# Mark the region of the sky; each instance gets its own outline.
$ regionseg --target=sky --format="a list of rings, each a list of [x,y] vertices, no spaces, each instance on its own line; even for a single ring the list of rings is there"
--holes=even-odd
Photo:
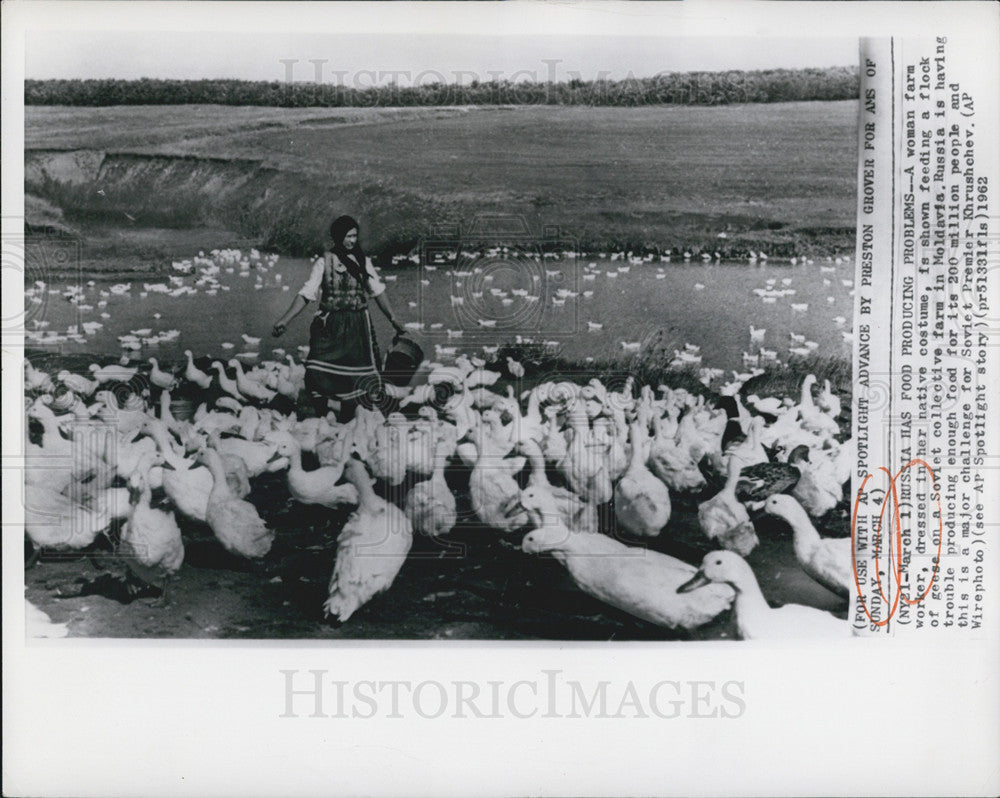
[[[666,71],[790,68],[857,65],[858,38],[692,37],[635,35],[612,32],[599,35],[448,34],[426,33],[275,33],[226,31],[134,30],[48,31],[28,31],[26,41],[26,77],[33,79],[60,78],[233,78],[251,80],[315,80],[370,85],[391,80],[393,71],[400,85],[477,79],[546,80],[647,77]]]

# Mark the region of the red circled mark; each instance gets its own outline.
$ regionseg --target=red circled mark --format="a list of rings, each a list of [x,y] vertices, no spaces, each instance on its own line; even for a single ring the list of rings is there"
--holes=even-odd
[[[876,561],[878,560],[881,542],[881,534],[886,505],[891,494],[893,501],[893,517],[895,534],[889,544],[889,558],[893,580],[897,588],[894,600],[885,620],[876,621],[870,612],[861,587],[857,567],[856,539],[857,535],[856,524],[859,505],[867,484],[874,475],[871,471],[866,475],[856,495],[851,521],[852,565],[857,593],[865,614],[876,627],[884,626],[894,617],[899,605],[900,597],[908,605],[912,606],[923,601],[930,592],[939,570],[943,536],[943,515],[941,511],[940,495],[933,470],[923,459],[915,458],[903,466],[893,475],[884,467],[877,468],[889,477],[889,485],[881,502],[874,544]],[[937,554],[929,583],[921,595],[913,600],[902,593],[902,531],[896,482],[903,473],[913,466],[919,466],[929,474],[934,487],[939,523]],[[882,587],[881,575],[876,566],[876,582],[881,599],[888,604],[888,599]]]

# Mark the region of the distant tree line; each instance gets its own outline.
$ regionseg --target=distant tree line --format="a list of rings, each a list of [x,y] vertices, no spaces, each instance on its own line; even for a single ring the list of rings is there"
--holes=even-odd
[[[852,66],[819,69],[665,73],[653,77],[587,81],[576,79],[560,82],[513,82],[508,80],[472,81],[468,83],[423,82],[419,85],[401,85],[400,81],[383,85],[348,86],[349,81],[337,83],[228,80],[224,79],[182,80],[145,79],[135,80],[102,79],[90,80],[25,80],[25,104],[85,106],[208,104],[243,106],[306,107],[375,107],[489,105],[585,105],[589,106],[714,105],[857,99],[859,89],[858,70]]]

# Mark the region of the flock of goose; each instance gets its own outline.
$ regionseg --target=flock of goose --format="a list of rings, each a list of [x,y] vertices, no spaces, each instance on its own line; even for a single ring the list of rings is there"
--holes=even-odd
[[[515,318],[525,305],[540,301],[546,292],[541,290],[542,273],[534,268],[517,269],[517,276],[528,287],[496,286],[489,268],[472,266],[466,269],[449,268],[447,274],[451,279],[450,303],[472,325],[482,329],[492,329],[505,319]],[[628,275],[634,267],[643,270],[655,269],[655,279],[667,279],[667,270],[663,264],[672,262],[672,254],[634,254],[630,252],[597,253],[596,257],[607,261],[583,263],[583,252],[550,253],[552,258],[561,258],[580,263],[577,284],[572,288],[553,286],[549,299],[553,308],[563,308],[570,299],[590,300],[595,296],[594,281]],[[791,331],[789,340],[769,349],[763,346],[766,330],[750,326],[750,352],[743,352],[744,367],[782,364],[779,354],[784,349],[789,357],[807,357],[819,348],[819,344]],[[774,278],[766,278],[763,286],[751,290],[765,305],[796,296],[793,277]],[[474,264],[495,262],[506,265],[505,258],[518,259],[519,255],[503,247],[495,247],[478,252],[451,253],[453,257],[444,264],[459,260]],[[464,337],[464,329],[444,329],[444,323],[412,321],[403,325],[411,332],[444,331],[450,340]],[[686,343],[683,350],[675,350],[674,366],[701,364],[699,347]],[[821,283],[828,289],[833,285],[833,279],[824,275],[834,273],[846,259],[826,257],[827,264],[819,266]],[[845,344],[853,343],[853,334],[845,328],[846,316],[831,316]],[[618,344],[622,354],[637,354],[643,347],[643,341],[620,340]],[[410,262],[428,272],[436,271],[436,266],[429,266],[410,256],[397,256],[392,263]],[[568,275],[562,268],[545,269],[545,280],[565,281]],[[810,303],[789,301],[789,307],[794,314],[808,314]],[[605,329],[602,321],[586,320],[586,332],[597,333]],[[767,254],[750,253],[749,264],[767,264]],[[706,263],[719,262],[721,254],[704,252],[699,259]],[[813,265],[813,259],[792,257],[789,264]],[[854,296],[853,280],[841,278],[840,283]],[[452,355],[451,347],[438,345],[437,355]],[[692,252],[678,253],[685,263],[692,261]],[[833,305],[837,298],[829,293],[825,298],[827,305]],[[419,308],[419,302],[410,300],[408,304],[411,309]],[[432,284],[429,276],[421,280],[423,287]],[[697,292],[706,289],[703,283],[694,283]],[[545,261],[545,256],[535,254],[533,260]],[[543,342],[554,347],[559,342]]]
[[[200,364],[189,351],[184,366],[173,374],[152,358],[148,367],[91,364],[86,375],[25,366],[27,413],[32,431],[26,452],[26,536],[36,549],[86,549],[105,534],[140,584],[158,585],[183,572],[184,538],[179,522],[204,524],[230,554],[257,562],[269,553],[275,536],[248,498],[263,473],[283,472],[294,501],[326,507],[356,507],[339,534],[324,612],[342,623],[394,582],[417,534],[437,538],[451,534],[466,498],[482,535],[513,536],[527,554],[549,554],[563,564],[581,591],[648,622],[672,629],[695,629],[733,606],[741,637],[848,636],[848,623],[811,606],[770,607],[746,558],[759,543],[750,513],[767,512],[785,520],[793,530],[795,558],[813,580],[845,598],[853,585],[849,539],[822,539],[813,522],[841,501],[853,454],[836,421],[841,407],[828,382],[818,393],[811,374],[794,397],[742,397],[738,387],[714,403],[679,387],[638,385],[631,377],[622,385],[548,380],[518,394],[520,364],[460,356],[450,365],[425,363],[407,388],[393,389],[392,405],[359,410],[348,423],[295,414],[305,371],[292,355],[245,368],[239,359]],[[670,533],[672,509],[677,502],[696,502],[707,554],[699,567],[637,544]],[[458,490],[444,473],[456,465],[468,474]],[[196,396],[193,406],[177,402],[178,395]]]
[[[612,340],[607,345],[626,357],[648,349],[648,340],[616,340],[615,325],[585,317],[601,281],[638,272],[665,280],[671,259],[687,263],[692,259],[691,252],[637,254],[630,252],[593,253],[590,263],[581,252],[550,253],[551,257],[535,254],[536,264],[531,264],[514,252],[498,247],[477,252],[450,252],[439,266],[408,255],[392,258],[395,265],[405,262],[422,270],[421,286],[434,285],[434,293],[447,292],[452,314],[460,323],[406,321],[404,326],[412,332],[436,333],[448,339],[435,344],[434,355],[444,360],[470,349],[474,332],[503,331],[541,300],[580,313],[582,330]],[[162,282],[133,281],[102,285],[95,281],[55,288],[41,279],[26,287],[26,341],[45,347],[69,344],[112,345],[104,326],[113,324],[112,314],[146,297],[187,298],[197,294],[212,298],[239,285],[258,290],[291,290],[278,267],[279,256],[254,250],[220,249],[172,263],[170,272]],[[810,356],[821,344],[793,331],[766,338],[767,330],[750,326],[750,344],[742,359],[743,370],[780,365],[787,359]],[[783,278],[769,277],[751,291],[763,304],[786,302],[793,317],[826,317],[827,310],[796,301],[795,274]],[[167,354],[181,334],[179,329],[154,330],[145,326],[117,335],[117,343],[126,357],[134,358],[151,349]],[[73,315],[64,329],[55,329],[43,308],[48,296],[61,296],[72,305]],[[672,352],[674,367],[702,366],[700,347],[687,343]],[[840,258],[828,258],[818,266],[820,274],[809,271],[809,282],[832,287]],[[243,348],[236,337],[218,344],[231,356],[250,364],[257,358],[253,346]],[[834,295],[826,296],[831,324],[849,345],[853,339],[845,316],[833,315]],[[702,380],[708,385],[723,373],[717,369],[701,368]],[[693,259],[713,263],[718,259],[711,253],[697,253]],[[563,341],[540,341],[551,352],[561,348]],[[750,264],[767,264],[765,252],[751,256]],[[395,281],[400,275],[383,273],[385,282]],[[853,295],[852,280],[839,279]],[[407,303],[411,310],[419,308],[420,303],[410,298]],[[579,263],[579,270],[566,270],[566,263]],[[161,298],[154,305],[169,314]],[[792,258],[808,267],[813,260]],[[482,346],[485,355],[497,346]],[[694,283],[695,290],[704,290],[705,284]],[[593,356],[583,356],[584,362],[593,362]],[[162,313],[148,314],[158,320]]]

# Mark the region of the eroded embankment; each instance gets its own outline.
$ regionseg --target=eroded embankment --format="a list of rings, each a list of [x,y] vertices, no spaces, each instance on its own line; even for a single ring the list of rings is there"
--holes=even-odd
[[[75,150],[36,149],[26,152],[25,173],[27,229],[63,228],[90,240],[113,239],[119,256],[137,255],[142,230],[223,230],[258,246],[289,255],[309,255],[321,248],[325,230],[332,216],[347,212],[365,221],[367,248],[383,254],[410,250],[426,232],[446,220],[470,220],[478,214],[501,211],[523,216],[530,231],[554,223],[583,249],[656,248],[718,253],[724,258],[741,258],[751,251],[786,257],[808,253],[841,253],[853,248],[853,227],[805,228],[771,219],[740,215],[666,212],[638,215],[609,208],[558,208],[506,201],[500,210],[473,195],[429,195],[418,187],[393,186],[390,178],[374,175],[365,183],[274,168],[257,159]],[[169,252],[170,247],[156,251],[163,256],[184,256],[190,252]]]
[[[84,151],[37,150],[26,153],[25,192],[61,212],[69,227],[85,232],[89,226],[153,227],[179,229],[206,227],[229,230],[271,249],[296,255],[315,251],[321,243],[323,230],[338,207],[351,207],[384,230],[389,208],[399,208],[406,201],[369,186],[350,185],[270,168],[259,160]],[[33,220],[29,212],[28,226],[47,223],[45,219]]]

